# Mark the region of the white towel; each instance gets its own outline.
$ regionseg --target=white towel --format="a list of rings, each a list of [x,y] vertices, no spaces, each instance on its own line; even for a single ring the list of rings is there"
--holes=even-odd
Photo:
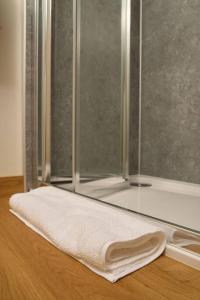
[[[165,248],[166,240],[164,232],[158,228],[129,214],[124,211],[87,198],[76,194],[58,189],[54,187],[42,187],[23,194],[16,194],[11,197],[10,202],[11,212],[23,221],[27,225],[46,239],[58,248],[77,259],[89,268],[98,274],[113,282],[126,275],[146,265],[161,255]]]
[[[178,246],[183,247],[191,245],[200,245],[200,235],[196,233],[192,233],[191,231],[174,226],[159,222],[159,223],[156,224],[165,232],[167,239],[167,243],[170,243]],[[155,221],[150,222],[155,224]]]
[[[134,217],[138,217],[148,223],[160,228],[163,232],[165,232],[167,243],[168,244],[173,244],[178,246],[183,247],[191,245],[200,245],[200,234],[191,231],[191,230],[179,227],[176,225],[169,224],[164,221],[160,221],[156,220],[151,217],[147,217],[142,215],[137,215]]]

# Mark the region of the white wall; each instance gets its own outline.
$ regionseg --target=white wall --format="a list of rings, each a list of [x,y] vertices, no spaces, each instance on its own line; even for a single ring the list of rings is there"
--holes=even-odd
[[[3,27],[0,32],[0,177],[22,175],[23,171],[22,146],[22,37],[23,15],[23,0],[0,0],[0,26]]]

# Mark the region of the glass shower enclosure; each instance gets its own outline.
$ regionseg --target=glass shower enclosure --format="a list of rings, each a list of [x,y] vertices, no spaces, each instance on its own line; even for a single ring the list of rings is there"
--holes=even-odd
[[[75,1],[44,1],[37,1],[38,17],[38,30],[37,37],[39,66],[37,106],[38,133],[38,179],[44,183],[50,183],[61,187],[92,196],[92,191],[98,187],[99,193],[104,192],[104,185],[97,186],[100,179],[110,179],[123,184],[128,179],[129,173],[129,149],[128,145],[129,137],[129,109],[130,27],[130,0],[122,0],[102,1],[97,0]],[[89,184],[91,182],[91,192]]]
[[[197,1],[147,0],[27,0],[27,65],[32,67],[26,70],[27,81],[26,100],[26,129],[33,134],[26,133],[26,190],[43,184],[52,185],[138,213],[142,216],[170,225],[173,229],[182,228],[189,234],[189,240],[195,240],[195,252],[200,254],[200,187],[199,183],[200,169],[199,149],[200,107],[199,103],[200,93],[199,87],[200,69],[199,58],[200,32],[199,25],[200,8]]]

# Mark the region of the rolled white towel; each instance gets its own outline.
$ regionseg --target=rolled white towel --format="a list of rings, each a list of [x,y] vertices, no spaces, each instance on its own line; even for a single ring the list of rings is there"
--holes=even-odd
[[[161,255],[165,248],[166,242],[165,233],[159,228],[121,210],[87,198],[76,194],[58,189],[54,187],[42,187],[23,194],[15,194],[10,199],[11,212],[24,222],[25,224],[38,233],[58,248],[77,259],[89,268],[98,274],[113,282],[126,275],[146,265]]]
[[[181,247],[183,247],[191,245],[200,245],[200,235],[196,233],[192,233],[191,231],[184,229],[171,225],[169,225],[163,222],[157,222],[157,226],[158,226],[165,232],[167,239],[167,243],[171,243]],[[155,224],[155,221],[151,221],[151,223]]]

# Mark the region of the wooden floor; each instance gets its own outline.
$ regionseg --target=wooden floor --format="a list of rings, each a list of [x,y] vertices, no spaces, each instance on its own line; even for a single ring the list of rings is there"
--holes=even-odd
[[[71,300],[83,299],[92,300],[109,300],[107,299],[124,300],[128,299],[135,300],[162,300],[166,299],[179,300],[200,300],[200,272],[163,256],[147,266],[113,284],[96,275],[78,262],[58,250],[28,228],[12,215],[8,212],[8,200],[10,195],[23,189],[21,180],[15,178],[12,180],[0,180],[0,299],[3,300],[37,300],[60,300],[64,299]]]

